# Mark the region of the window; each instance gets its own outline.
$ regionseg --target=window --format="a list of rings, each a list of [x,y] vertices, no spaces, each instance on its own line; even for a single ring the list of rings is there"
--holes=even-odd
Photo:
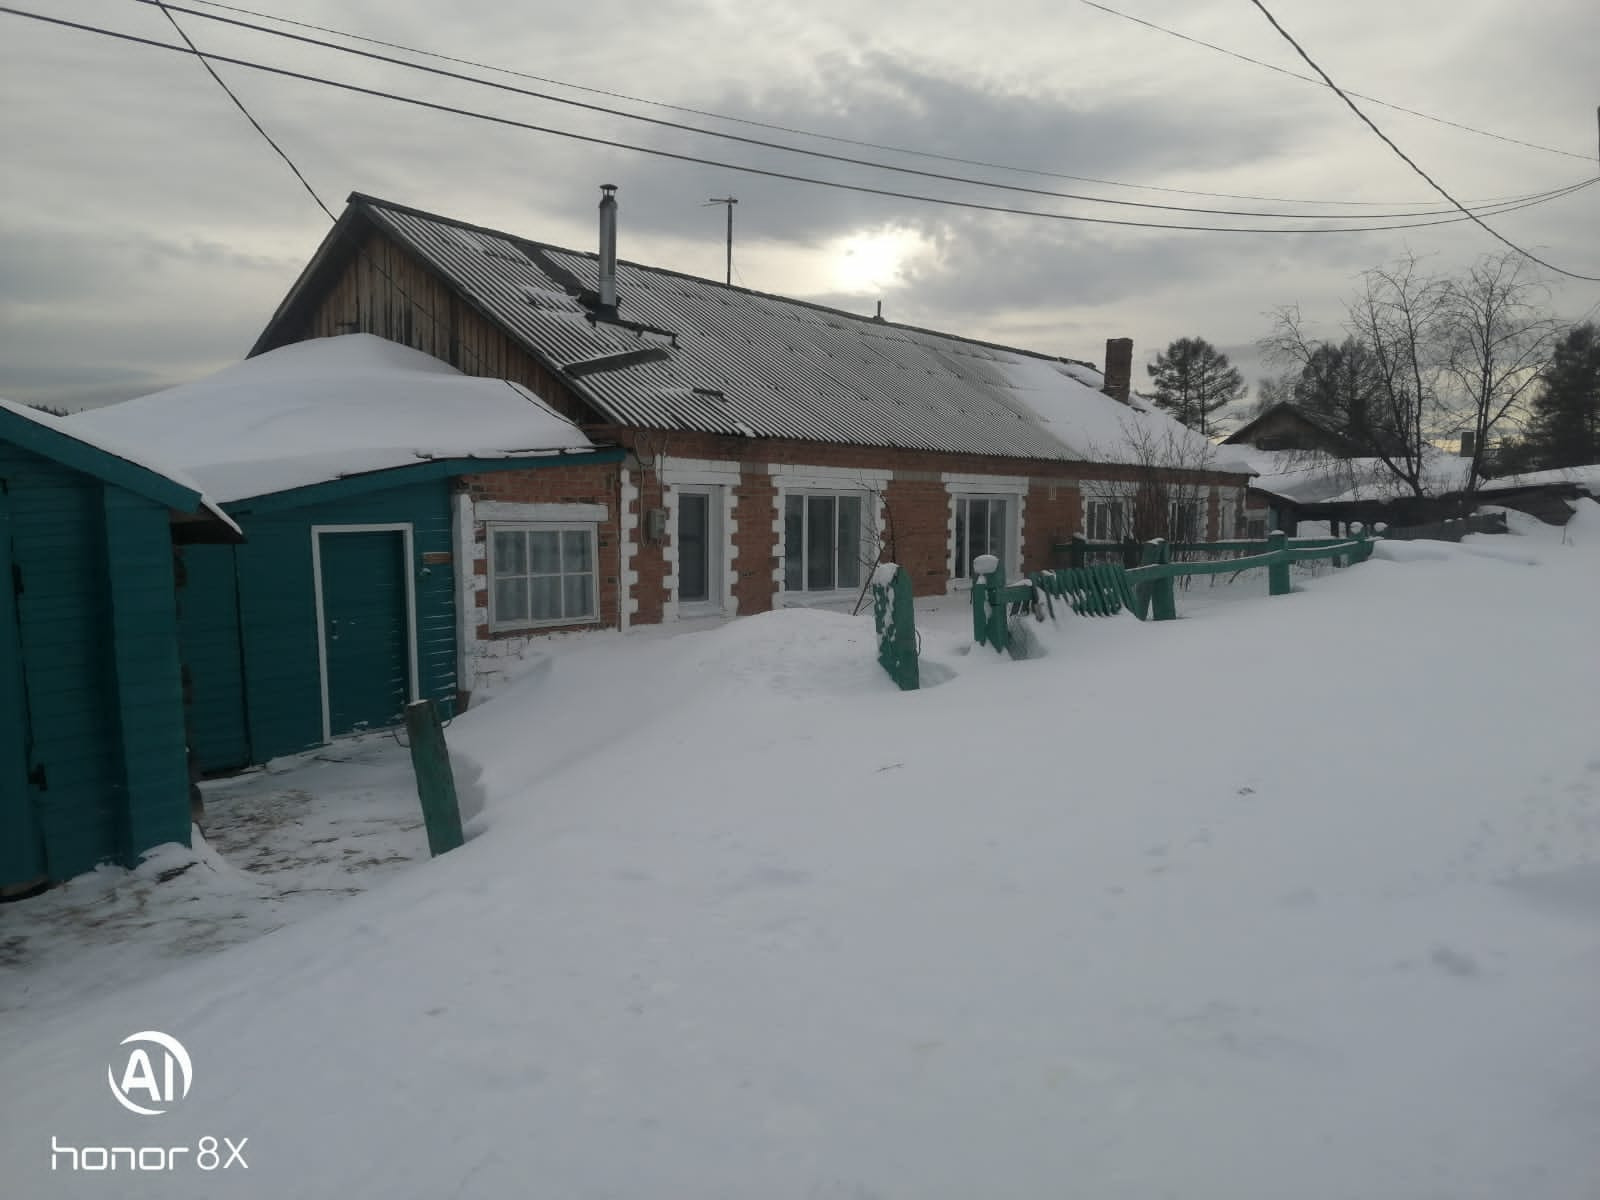
[[[1123,501],[1119,500],[1090,500],[1087,506],[1085,521],[1086,537],[1092,541],[1111,541],[1121,539],[1125,533]]]
[[[1263,540],[1267,535],[1267,525],[1265,517],[1247,517],[1246,522],[1246,538],[1254,540]]]
[[[786,493],[784,505],[784,587],[787,592],[822,592],[859,588],[862,574],[863,502],[862,495],[809,493]]]
[[[581,623],[598,620],[596,576],[596,527],[591,524],[540,524],[516,526],[490,525],[490,623],[493,628],[523,628],[540,625]]]
[[[1007,564],[1009,516],[1008,512],[1009,500],[1003,497],[956,496],[955,503],[954,579],[967,579],[971,577],[971,562],[981,555],[992,554],[1001,560],[1003,570],[1015,569],[1016,564]]]
[[[1176,500],[1171,503],[1169,517],[1169,540],[1181,543],[1191,543],[1200,541],[1199,504],[1195,500]]]

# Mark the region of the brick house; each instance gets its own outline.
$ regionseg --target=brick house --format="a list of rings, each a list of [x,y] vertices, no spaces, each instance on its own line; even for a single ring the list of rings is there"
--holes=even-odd
[[[406,702],[431,697],[452,712],[504,659],[549,633],[744,615],[792,605],[854,606],[876,561],[898,561],[923,597],[966,588],[973,558],[993,552],[1013,572],[1050,565],[1053,546],[1073,536],[1230,537],[1241,513],[1248,475],[1218,463],[1211,443],[1128,395],[1132,347],[1124,338],[1108,343],[1108,370],[615,260],[615,198],[601,201],[601,254],[568,251],[355,195],[244,361],[207,379],[73,419],[195,476],[245,533],[242,545],[185,548],[178,618],[192,744],[201,770],[224,771],[395,722]]]
[[[252,355],[306,339],[363,331],[420,349],[465,372],[514,380],[578,425],[596,444],[625,450],[623,463],[460,476],[456,483],[458,536],[474,547],[461,561],[472,646],[462,663],[463,688],[481,661],[546,631],[762,612],[776,606],[851,602],[879,553],[909,570],[918,596],[962,588],[972,556],[993,550],[1010,567],[1029,570],[1049,563],[1052,544],[1080,531],[1115,535],[1131,525],[1134,489],[1154,477],[1187,490],[1186,533],[1228,537],[1243,503],[1247,473],[1216,461],[1207,442],[1128,397],[1132,347],[1124,338],[1109,343],[1105,376],[1088,364],[910,327],[616,259],[616,200],[608,187],[600,205],[600,253],[575,252],[356,194],[263,331]],[[591,590],[572,583],[553,550],[556,533],[591,528],[601,549]]]

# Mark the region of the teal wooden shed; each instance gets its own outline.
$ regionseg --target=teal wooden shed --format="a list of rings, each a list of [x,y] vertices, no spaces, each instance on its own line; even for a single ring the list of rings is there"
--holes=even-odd
[[[178,637],[190,694],[189,729],[196,766],[205,774],[221,773],[318,747],[338,737],[397,725],[407,702],[428,697],[448,715],[456,708],[462,627],[474,603],[461,599],[475,550],[472,531],[459,528],[453,485],[468,475],[620,461],[621,450],[596,448],[579,429],[526,390],[501,380],[468,377],[429,355],[367,335],[347,335],[288,346],[224,369],[211,377],[71,419],[154,452],[165,444],[243,531],[242,543],[183,547],[178,590]]]
[[[174,571],[174,540],[233,539],[238,533],[194,484],[123,455],[102,440],[71,432],[70,424],[0,400],[0,894],[13,894],[74,875],[107,861],[131,866],[153,845],[190,841],[190,805]]]

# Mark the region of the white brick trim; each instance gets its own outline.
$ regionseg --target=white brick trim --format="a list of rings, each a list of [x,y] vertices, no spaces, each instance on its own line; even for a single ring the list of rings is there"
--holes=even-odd
[[[495,501],[478,501],[475,506],[476,519],[482,521],[531,523],[544,522],[604,522],[609,516],[608,506],[604,504],[576,503],[530,503]]]
[[[477,554],[476,527],[471,496],[466,491],[452,494],[452,547],[457,616],[457,690],[471,694],[476,685],[478,648],[477,630],[479,623],[476,598],[480,583]]]
[[[970,581],[955,578],[957,500],[963,496],[996,496],[1014,499],[1013,516],[1008,532],[1006,563],[1011,574],[1016,575],[1021,570],[1028,494],[1031,480],[1024,476],[1005,476],[946,472],[941,475],[948,497],[946,552],[946,594],[970,590]]]
[[[633,510],[634,503],[639,499],[640,492],[633,480],[632,471],[623,466],[619,475],[619,550],[620,570],[618,582],[619,628],[625,632],[630,626],[633,614],[637,612],[638,604],[633,592],[639,580],[634,558],[638,548],[638,515]]]
[[[709,612],[690,613],[691,616],[719,615],[729,618],[737,613],[734,534],[738,528],[734,513],[738,498],[737,489],[741,477],[736,464],[729,464],[733,472],[663,469],[663,502],[667,512],[668,539],[663,549],[665,599],[663,622],[682,619],[678,594],[678,551],[676,540],[679,489],[713,489],[720,502],[720,510],[717,514],[717,532],[722,549],[721,594],[718,605]]]
[[[785,585],[785,538],[784,519],[786,497],[792,493],[821,492],[839,494],[859,491],[876,495],[878,503],[865,506],[872,522],[868,532],[875,542],[881,542],[886,523],[884,514],[885,496],[894,472],[794,464],[772,464],[771,471],[774,487],[773,536],[775,564],[773,571],[773,607],[825,606],[854,600],[857,589],[842,589],[829,593],[788,592]]]

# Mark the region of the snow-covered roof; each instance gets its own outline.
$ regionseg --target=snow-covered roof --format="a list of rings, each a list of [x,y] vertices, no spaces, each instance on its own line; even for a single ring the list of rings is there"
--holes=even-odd
[[[187,471],[223,503],[435,459],[508,459],[593,450],[594,446],[578,428],[526,389],[504,380],[470,377],[426,354],[368,334],[352,334],[295,343],[226,368],[204,379],[70,418],[66,424],[81,435],[113,438]]]
[[[1510,491],[1523,488],[1567,484],[1579,486],[1594,494],[1600,494],[1600,464],[1588,465],[1554,469],[1493,478],[1481,483],[1478,492]]]
[[[1262,450],[1246,446],[1226,447],[1239,453],[1256,475],[1251,488],[1303,504],[1391,500],[1410,495],[1410,489],[1377,457],[1343,459],[1299,450]],[[1422,484],[1428,494],[1441,495],[1464,489],[1471,461],[1430,448],[1425,451],[1422,472]]]
[[[1141,457],[1123,427],[1154,428],[1158,441],[1184,444],[1186,460],[1202,457],[1205,445],[1163,413],[1140,413],[1102,394],[1100,374],[1079,362],[895,323],[630,262],[617,264],[617,321],[597,310],[598,258],[356,194],[337,227],[257,343],[258,350],[297,338],[303,316],[356,224],[376,228],[410,250],[611,424],[630,427],[1045,460],[1133,462]]]
[[[205,512],[222,523],[236,534],[239,528],[221,509],[199,480],[173,465],[170,456],[152,453],[146,448],[93,428],[87,428],[74,418],[64,418],[0,398],[0,410],[130,465],[196,496],[196,508],[191,512]]]

